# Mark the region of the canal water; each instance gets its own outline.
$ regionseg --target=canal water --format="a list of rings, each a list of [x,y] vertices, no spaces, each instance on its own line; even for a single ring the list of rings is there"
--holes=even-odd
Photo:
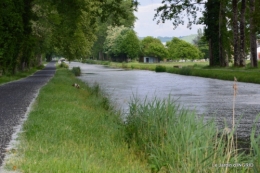
[[[99,65],[84,64],[76,62],[72,62],[69,64],[70,68],[79,66],[83,74],[78,78],[90,85],[98,84],[109,96],[112,102],[115,104],[116,108],[126,112],[128,111],[128,104],[131,98],[136,97],[140,99],[157,97],[162,99],[170,96],[179,104],[185,108],[195,111],[198,115],[203,115],[206,119],[214,117],[216,120],[219,127],[223,128],[225,120],[231,128],[233,109],[233,86],[234,82],[198,77],[186,76],[167,73],[157,73],[152,71],[140,70],[126,70],[115,68],[110,68],[105,66]],[[249,136],[256,117],[260,112],[260,85],[247,83],[237,82],[238,89],[235,104],[235,113],[237,124],[239,119],[238,136],[244,138]],[[257,123],[257,132],[259,135],[260,127],[260,119]]]

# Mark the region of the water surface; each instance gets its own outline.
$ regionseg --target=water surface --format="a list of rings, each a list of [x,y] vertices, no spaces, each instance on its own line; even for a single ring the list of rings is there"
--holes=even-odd
[[[197,114],[205,116],[205,119],[213,117],[217,120],[219,126],[222,127],[225,120],[231,128],[233,104],[233,86],[234,82],[198,77],[186,76],[167,73],[157,73],[152,71],[140,70],[126,70],[106,67],[101,65],[81,64],[83,63],[72,62],[70,64],[70,68],[80,66],[83,74],[79,78],[90,85],[99,84],[104,91],[108,94],[118,109],[123,109],[126,113],[128,110],[128,104],[134,94],[138,98],[143,99],[146,97],[151,98],[155,96],[159,98],[166,98],[170,96],[183,106],[191,110],[195,110]],[[242,117],[239,123],[238,132],[238,136],[244,137],[249,136],[253,123],[256,117],[260,112],[260,85],[240,82],[237,82],[238,90],[235,102],[235,115],[238,123],[239,116]],[[259,133],[260,121],[257,124],[258,133]]]

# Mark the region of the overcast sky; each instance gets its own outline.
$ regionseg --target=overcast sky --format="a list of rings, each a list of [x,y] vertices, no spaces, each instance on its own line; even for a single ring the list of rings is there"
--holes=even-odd
[[[155,12],[155,9],[161,5],[162,0],[139,0],[140,4],[138,7],[138,12],[135,12],[135,16],[139,19],[136,20],[134,29],[139,37],[152,36],[154,37],[163,36],[173,37],[174,36],[176,37],[185,36],[193,34],[197,34],[197,30],[200,28],[204,28],[203,27],[202,25],[193,25],[191,30],[186,27],[187,22],[183,25],[178,26],[177,29],[173,30],[173,26],[171,22],[172,21],[167,21],[163,24],[156,25],[156,21],[160,18],[157,18],[157,20],[153,21],[154,16]]]

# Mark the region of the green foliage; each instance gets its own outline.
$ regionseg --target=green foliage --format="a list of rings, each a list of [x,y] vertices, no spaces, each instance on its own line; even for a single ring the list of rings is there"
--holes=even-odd
[[[131,29],[123,26],[115,27],[110,26],[107,31],[107,35],[106,40],[104,44],[104,47],[105,53],[110,54],[108,55],[118,57],[121,55],[125,56],[128,58],[133,59],[137,57],[139,52],[140,47],[139,44],[139,40],[135,32]]]
[[[7,166],[11,169],[17,166],[18,172],[33,172],[38,173],[43,172],[56,173],[61,172],[86,173],[90,172],[97,173],[101,172],[112,173],[122,173],[126,172],[143,173],[147,172],[145,161],[141,161],[135,155],[132,149],[129,149],[124,140],[124,135],[123,124],[120,116],[110,109],[111,107],[109,100],[102,92],[98,86],[90,87],[85,85],[85,83],[75,78],[73,74],[66,69],[58,69],[55,75],[46,86],[42,88],[39,94],[35,105],[23,127],[25,131],[23,131],[19,138],[19,143],[18,150],[14,149],[15,151],[14,155],[17,156],[10,159]],[[81,89],[76,89],[70,85],[74,83],[80,84]]]
[[[167,58],[168,56],[168,52],[167,50],[159,39],[149,36],[142,39],[141,43],[141,56],[147,56],[156,57],[162,60],[163,58]]]
[[[167,20],[171,20],[172,23],[174,28],[176,28],[180,25],[183,25],[184,23],[184,18],[188,19],[187,27],[190,28],[191,28],[192,24],[198,23],[197,22],[197,12],[203,9],[200,3],[204,4],[203,0],[181,0],[177,1],[169,0],[163,0],[161,6],[156,9],[156,13],[154,17],[155,20],[158,17],[162,20],[158,20],[158,23],[162,22],[163,23]]]
[[[65,62],[61,62],[59,65],[60,68],[69,68],[69,67]]]
[[[116,26],[120,26],[122,25],[126,27],[132,27],[134,26],[134,22],[136,19],[133,12],[134,10],[135,9],[131,7],[131,3],[133,3],[129,0],[121,2],[119,8],[120,8],[122,12],[127,13],[123,16],[119,16],[119,18],[117,21],[111,13],[107,18],[108,19],[104,21],[106,22],[102,22],[101,19],[98,18],[98,25],[96,34],[97,38],[97,39],[94,44],[92,49],[92,53],[95,59],[104,59],[104,43],[106,39],[108,26],[112,25],[115,26],[115,22],[117,23]]]
[[[92,54],[92,47],[96,39],[97,21],[103,21],[109,18],[109,24],[115,24],[118,22],[132,26],[135,19],[133,12],[136,2],[128,0],[111,0],[102,2],[98,0],[91,1],[87,0],[70,1],[68,0],[61,1],[41,0],[3,0],[0,4],[1,9],[0,14],[0,69],[3,70],[3,74],[12,73],[25,70],[31,67],[40,65],[39,62],[39,55],[45,55],[49,62],[53,54],[59,55],[65,57],[70,61],[74,59],[78,59],[88,57]]]
[[[158,72],[166,72],[166,66],[160,65],[156,65],[155,71]]]
[[[172,59],[192,59],[190,60],[198,59],[203,57],[203,55],[198,49],[198,48],[188,43],[177,38],[173,38],[171,41],[166,43],[167,48],[168,46],[169,58]]]
[[[204,59],[209,59],[209,50],[208,41],[207,41],[205,36],[204,35],[203,31],[200,29],[198,29],[196,38],[194,39],[193,40],[193,44],[199,49],[202,54]]]
[[[218,131],[216,125],[213,120],[208,120],[206,124],[203,117],[198,117],[193,113],[178,106],[173,99],[170,98],[161,100],[156,98],[149,101],[147,97],[144,101],[140,101],[138,98],[133,98],[130,104],[130,109],[126,119],[126,140],[131,148],[134,147],[139,152],[144,152],[152,172],[226,172],[237,172],[238,168],[242,173],[248,171],[252,168],[246,167],[248,168],[215,167],[211,164],[224,163],[230,163],[228,164],[252,162],[253,154],[249,157],[244,154],[235,154],[239,151],[235,149],[231,151],[228,145],[231,141],[230,137],[225,141],[221,131],[220,133],[220,137],[218,137]]]
[[[73,66],[72,71],[75,76],[80,76],[81,75],[81,71],[80,67],[74,67]]]

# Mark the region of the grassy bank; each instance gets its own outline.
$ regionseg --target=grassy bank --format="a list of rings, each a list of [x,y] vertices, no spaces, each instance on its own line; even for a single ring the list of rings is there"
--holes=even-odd
[[[0,85],[4,83],[10,82],[16,80],[27,77],[27,76],[31,75],[37,71],[43,68],[44,68],[44,66],[40,66],[37,68],[30,68],[30,69],[23,72],[16,72],[18,73],[11,75],[13,74],[4,75],[0,76]]]
[[[249,155],[240,152],[236,149],[234,139],[231,133],[225,136],[222,130],[218,131],[213,120],[205,124],[203,117],[199,118],[193,113],[179,107],[175,103],[171,98],[163,100],[141,101],[135,98],[129,103],[130,111],[125,123],[121,120],[120,115],[114,112],[108,98],[106,98],[98,86],[91,88],[87,86],[73,75],[73,73],[64,68],[60,68],[48,84],[42,88],[39,95],[27,120],[24,125],[24,132],[19,136],[20,142],[18,148],[10,151],[8,151],[17,155],[9,160],[7,166],[9,169],[13,169],[28,173],[33,172],[41,173],[72,172],[92,173],[107,172],[115,173],[134,172],[157,172],[164,173],[171,172],[175,173],[190,172],[260,172],[260,158],[259,139],[254,138],[254,131],[252,132],[251,143],[252,147]],[[80,89],[71,86],[74,82],[80,84]]]
[[[153,63],[148,64],[146,63],[133,62],[127,63],[120,63],[104,61],[98,61],[88,60],[87,63],[97,64],[108,65],[112,67],[130,69],[136,69],[156,71],[156,67],[160,65],[161,66],[165,67],[165,72],[178,74],[183,75],[196,76],[210,78],[225,80],[233,80],[234,76],[241,82],[256,83],[260,84],[260,80],[259,76],[260,70],[259,68],[250,68],[250,64],[249,64],[245,67],[241,68],[237,68],[233,67],[230,63],[230,67],[225,68],[217,67],[210,67],[208,66],[208,62],[181,62],[161,63],[157,63],[159,64]]]
[[[58,69],[55,75],[47,85],[42,88],[30,114],[23,128],[24,132],[19,136],[20,144],[17,150],[11,150],[16,156],[9,160],[7,166],[10,169],[16,169],[22,172],[31,173],[55,173],[59,172],[64,173],[70,173],[107,172],[115,173],[130,172],[146,172],[146,163],[137,158],[132,149],[129,149],[124,139],[124,127],[119,116],[113,112],[109,104],[109,100],[103,95],[98,87],[90,88],[80,81],[70,72],[66,69]],[[79,89],[71,86],[73,83],[77,83],[82,87]]]

